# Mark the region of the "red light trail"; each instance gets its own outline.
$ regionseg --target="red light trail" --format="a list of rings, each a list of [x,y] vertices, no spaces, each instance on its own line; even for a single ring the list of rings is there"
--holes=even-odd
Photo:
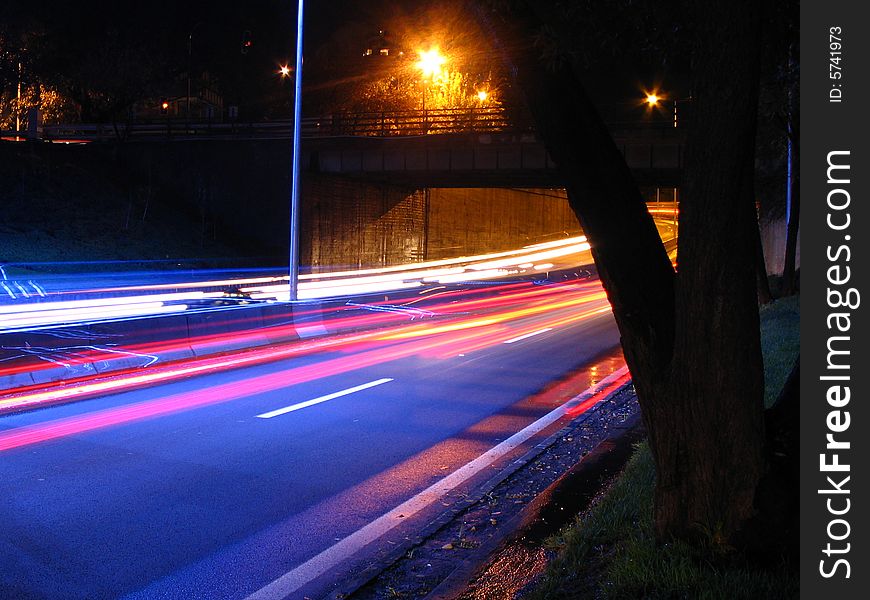
[[[395,327],[346,336],[267,347],[223,356],[192,360],[144,372],[137,370],[107,379],[84,379],[67,386],[16,394],[0,400],[0,408],[5,410],[117,392],[198,375],[280,360],[324,350],[339,351],[346,356],[326,359],[316,364],[289,368],[279,372],[190,392],[181,393],[32,426],[27,426],[0,433],[0,450],[7,450],[94,430],[224,402],[385,363],[415,355],[443,358],[474,352],[544,328],[553,329],[608,313],[610,308],[599,285],[584,283],[520,288],[502,296],[471,301],[476,310],[471,314],[455,316],[442,325],[430,322]],[[584,306],[589,307],[566,315],[558,310]],[[535,317],[535,323],[516,323],[521,319]]]

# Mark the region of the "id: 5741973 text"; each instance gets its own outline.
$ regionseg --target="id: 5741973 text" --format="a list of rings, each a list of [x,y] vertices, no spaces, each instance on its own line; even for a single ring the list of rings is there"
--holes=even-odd
[[[841,62],[843,59],[843,45],[842,28],[839,26],[832,26],[829,30],[829,78],[830,82],[829,95],[829,102],[836,103],[842,102],[843,96],[843,66]]]

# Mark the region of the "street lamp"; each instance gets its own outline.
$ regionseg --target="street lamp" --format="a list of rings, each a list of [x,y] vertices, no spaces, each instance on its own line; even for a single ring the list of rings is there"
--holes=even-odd
[[[664,100],[666,96],[659,96],[657,92],[646,92],[645,101],[650,110],[658,106],[660,101]],[[674,188],[673,203],[674,212],[673,215],[674,228],[678,228],[678,211],[677,188]],[[673,104],[673,127],[678,128],[678,118],[677,99],[674,97]],[[656,201],[659,202],[659,189],[657,186],[656,191]]]
[[[20,121],[21,109],[22,79],[22,63],[19,59],[18,64],[18,71],[16,105],[15,103],[16,111],[16,137],[20,131],[21,119]]]
[[[426,108],[426,98],[428,91],[428,84],[430,80],[434,81],[443,77],[442,67],[448,60],[441,54],[437,46],[425,51],[419,49],[418,53],[420,60],[414,65],[421,71],[423,84],[422,106],[423,114],[423,127],[424,133],[428,133],[428,128]]]
[[[303,61],[302,55],[303,43],[303,10],[304,0],[298,0],[297,19],[294,109],[292,176],[289,252],[289,301],[296,301],[298,297],[299,251],[299,197],[301,156],[300,155],[302,71]],[[282,68],[282,75],[285,68],[289,76],[289,67]]]

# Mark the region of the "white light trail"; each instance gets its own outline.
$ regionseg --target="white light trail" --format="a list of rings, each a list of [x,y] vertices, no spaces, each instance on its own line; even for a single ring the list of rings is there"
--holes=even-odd
[[[178,312],[198,302],[234,297],[233,292],[238,291],[255,301],[289,301],[289,282],[286,276],[247,277],[237,279],[227,278],[205,281],[195,281],[77,290],[81,294],[111,293],[116,296],[77,300],[53,300],[45,297],[38,302],[25,300],[5,281],[3,290],[15,302],[0,304],[0,332],[31,327],[43,327]],[[520,249],[388,267],[303,275],[299,284],[298,297],[305,300],[397,291],[447,283],[484,281],[554,268],[554,262],[538,263],[558,260],[566,268],[589,258],[582,255],[590,248],[585,236],[575,236],[553,241],[530,245]],[[19,288],[18,282],[8,282]]]

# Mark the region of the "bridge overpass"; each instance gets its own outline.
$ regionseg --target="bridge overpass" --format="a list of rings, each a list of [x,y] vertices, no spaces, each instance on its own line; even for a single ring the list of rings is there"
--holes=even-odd
[[[339,175],[368,181],[408,185],[414,187],[564,187],[562,177],[543,145],[534,134],[502,132],[482,133],[457,132],[413,137],[355,137],[309,138],[302,145],[302,167],[305,171]],[[614,131],[614,138],[640,186],[678,187],[683,165],[683,147],[682,132],[675,133],[672,128]]]
[[[543,144],[529,127],[514,124],[530,121],[506,108],[487,109],[411,111],[391,113],[359,113],[307,118],[302,121],[302,169],[307,172],[338,175],[378,183],[402,184],[417,187],[561,187],[565,184]],[[42,139],[59,142],[124,141],[128,143],[149,142],[290,140],[294,123],[288,120],[253,123],[189,123],[168,119],[162,122],[134,123],[117,126],[102,124],[55,125],[43,128]],[[611,124],[611,131],[639,185],[647,187],[678,187],[684,159],[684,131],[665,123],[639,123]]]

